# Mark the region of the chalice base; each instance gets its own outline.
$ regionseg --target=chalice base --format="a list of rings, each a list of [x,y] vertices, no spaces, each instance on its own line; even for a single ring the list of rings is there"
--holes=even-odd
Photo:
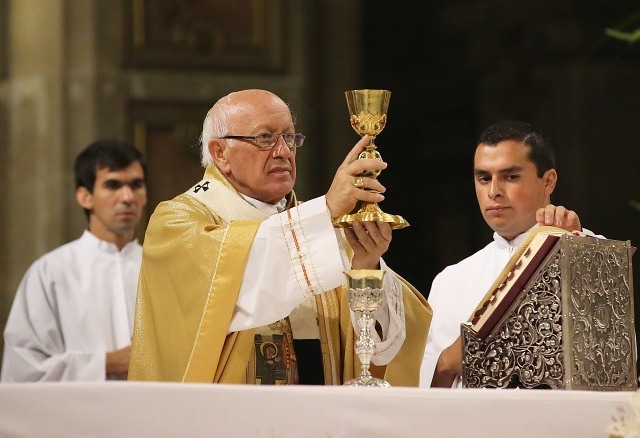
[[[344,386],[359,387],[390,387],[390,384],[384,380],[377,378],[371,377],[369,378],[361,377],[359,378],[350,380],[344,383]]]
[[[364,203],[360,209],[356,213],[343,215],[336,218],[333,222],[334,227],[339,228],[351,228],[354,221],[362,222],[373,221],[390,223],[391,227],[393,230],[405,228],[409,226],[409,223],[403,218],[401,216],[384,213],[376,203]]]

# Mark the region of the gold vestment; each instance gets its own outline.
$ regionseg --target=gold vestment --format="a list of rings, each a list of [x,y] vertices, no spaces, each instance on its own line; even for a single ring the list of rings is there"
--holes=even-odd
[[[146,232],[138,291],[129,375],[130,380],[146,380],[227,383],[244,383],[249,359],[253,348],[254,329],[227,334],[244,274],[244,269],[255,234],[265,215],[246,202],[228,182],[214,165],[207,167],[203,180],[184,194],[159,204],[151,218]],[[351,321],[346,288],[342,287],[315,296],[325,379],[325,384],[339,384],[360,374],[360,364],[354,352],[354,331]],[[401,278],[407,336],[400,351],[386,367],[372,367],[373,374],[384,378],[394,386],[418,386],[420,368],[432,314],[430,307],[421,294]],[[296,205],[295,196],[291,193],[288,208]]]

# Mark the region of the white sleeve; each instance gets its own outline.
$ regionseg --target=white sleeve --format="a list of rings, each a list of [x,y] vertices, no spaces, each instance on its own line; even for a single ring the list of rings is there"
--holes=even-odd
[[[381,268],[385,273],[383,284],[384,292],[382,305],[379,310],[372,315],[380,325],[383,336],[381,340],[376,330],[372,330],[372,336],[375,342],[374,353],[371,359],[372,364],[379,366],[388,364],[395,356],[400,349],[406,337],[406,331],[404,305],[402,294],[402,285],[400,281],[382,259],[380,261]],[[359,328],[356,322],[358,316],[353,312],[351,312],[352,324],[358,334]]]
[[[228,332],[233,332],[262,326],[286,317],[308,297],[333,289],[345,283],[344,270],[345,266],[338,236],[332,224],[324,195],[281,213],[270,216],[259,227],[249,254],[235,311]]]
[[[453,317],[446,311],[446,306],[442,305],[442,301],[446,299],[446,292],[443,288],[439,286],[442,273],[440,273],[434,280],[428,297],[428,301],[433,311],[432,321],[430,327],[420,372],[420,387],[430,387],[434,374],[437,362],[442,351],[452,342],[451,337],[456,335],[450,329],[447,318],[451,319]]]
[[[442,350],[435,350],[434,347],[433,336],[430,329],[420,371],[420,376],[419,387],[430,387],[433,379],[438,358]]]
[[[4,353],[0,378],[3,382],[105,380],[105,352],[68,351],[59,324],[58,300],[55,294],[55,285],[44,264],[37,262],[32,265],[23,278],[19,286],[4,332]]]
[[[339,287],[346,282],[343,272],[350,264],[347,258],[341,233],[333,227],[324,196],[304,203],[297,207],[271,216],[260,225],[249,254],[235,311],[228,332],[233,332],[262,326],[286,317],[308,297]],[[373,315],[382,328],[383,340],[374,330],[375,352],[371,362],[377,365],[385,365],[397,354],[406,336],[403,300],[401,283],[381,259],[381,268],[387,272],[384,279],[385,297],[380,310]],[[351,319],[357,333],[356,316],[352,311]]]

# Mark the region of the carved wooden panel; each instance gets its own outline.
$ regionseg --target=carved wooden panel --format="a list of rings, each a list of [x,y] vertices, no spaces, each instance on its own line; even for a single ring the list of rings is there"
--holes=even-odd
[[[125,14],[127,26],[125,46],[128,64],[141,67],[230,69],[279,70],[284,67],[284,48],[286,25],[284,21],[283,0],[126,0]]]
[[[148,199],[147,212],[141,221],[141,230],[145,230],[149,217],[157,205],[162,201],[170,199],[182,193],[202,178],[204,171],[200,163],[200,147],[199,138],[202,128],[202,123],[209,108],[207,104],[188,104],[172,102],[135,102],[130,105],[129,114],[130,134],[138,148],[145,154],[147,165],[147,177]]]
[[[8,5],[7,0],[0,0],[0,79],[6,77],[8,70],[8,43],[7,39],[8,35]]]

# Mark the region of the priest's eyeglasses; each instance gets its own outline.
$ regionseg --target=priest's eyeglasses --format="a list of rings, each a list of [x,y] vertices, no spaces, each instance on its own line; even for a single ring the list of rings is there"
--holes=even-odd
[[[255,136],[239,136],[229,135],[218,138],[223,139],[230,139],[246,141],[251,143],[262,150],[268,150],[274,147],[281,136],[285,143],[290,150],[300,147],[303,143],[305,139],[304,135],[300,133],[283,133],[279,134],[271,133],[263,133]]]

